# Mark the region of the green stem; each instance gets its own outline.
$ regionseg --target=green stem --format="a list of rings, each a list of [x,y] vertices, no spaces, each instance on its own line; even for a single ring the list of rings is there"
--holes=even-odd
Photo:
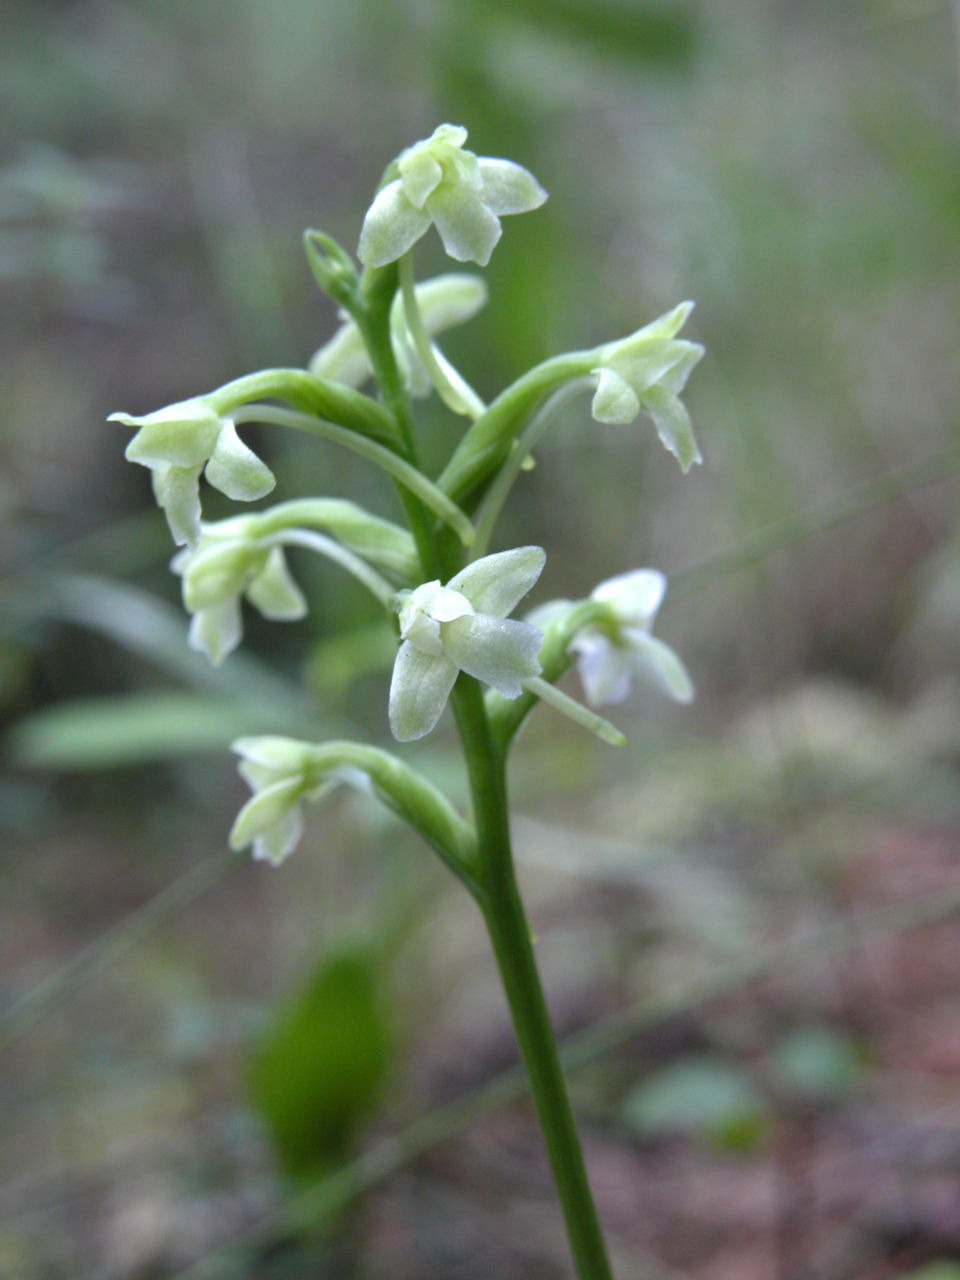
[[[509,831],[504,763],[491,738],[480,686],[471,677],[461,676],[453,692],[453,704],[466,756],[477,831],[483,896],[478,898],[499,969],[557,1191],[579,1280],[612,1280],[612,1274],[590,1187],[531,941],[531,936],[515,876]]]
[[[244,405],[232,415],[234,422],[265,422],[305,431],[343,446],[373,462],[393,477],[395,481],[454,529],[464,544],[469,546],[474,536],[473,526],[463,511],[413,466],[391,450],[358,433],[326,421],[311,414],[264,404]]]
[[[388,610],[396,593],[393,586],[360,557],[334,539],[314,530],[290,528],[275,536],[273,540],[277,545],[302,547],[316,552],[338,564],[366,587]]]

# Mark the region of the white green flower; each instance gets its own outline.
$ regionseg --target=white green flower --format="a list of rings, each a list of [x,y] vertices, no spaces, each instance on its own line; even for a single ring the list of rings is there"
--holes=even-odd
[[[523,681],[539,674],[541,669],[537,657],[543,635],[535,626],[506,617],[537,581],[546,559],[542,548],[529,546],[487,556],[470,563],[444,586],[436,579],[400,596],[399,624],[402,641],[395,661],[389,699],[390,729],[400,742],[423,737],[436,725],[460,670],[492,686],[509,699],[521,695]]]
[[[588,703],[594,707],[619,703],[627,698],[634,677],[651,682],[673,700],[683,703],[691,701],[694,695],[693,685],[684,664],[673,650],[650,633],[652,625],[665,593],[666,579],[659,571],[641,568],[600,582],[589,598],[604,606],[603,615],[577,631],[567,648],[576,655],[577,667]],[[553,601],[534,611],[529,617],[532,622],[545,628],[576,606],[567,601]]]
[[[239,439],[233,422],[227,417],[221,417],[202,399],[197,398],[174,404],[144,416],[115,413],[108,418],[138,429],[125,450],[126,459],[150,468],[157,502],[164,509],[172,535],[177,544],[193,544],[199,539],[201,508],[199,494],[199,476],[204,471],[209,483],[233,500],[251,501],[262,497],[272,490],[276,481],[268,467]]]
[[[591,372],[599,377],[591,408],[594,419],[604,423],[632,423],[642,411],[652,418],[662,443],[678,460],[684,472],[702,459],[686,409],[679,397],[692,370],[705,353],[702,345],[675,338],[693,308],[693,302],[684,302],[627,338],[600,347],[598,365]]]
[[[444,123],[428,138],[401,152],[396,165],[398,175],[379,191],[365,217],[357,254],[366,266],[381,267],[400,258],[435,223],[447,254],[459,261],[473,261],[486,266],[501,234],[500,216],[533,210],[543,203],[548,195],[525,168],[507,160],[478,156],[464,148],[468,130]]]
[[[189,634],[189,646],[204,653],[218,666],[238,645],[242,638],[241,599],[246,598],[267,620],[292,621],[307,615],[307,602],[288,571],[283,549],[274,538],[256,536],[252,521],[239,517],[203,527],[199,539],[193,547],[182,548],[170,565],[181,576],[184,604],[192,616]]]
[[[448,273],[416,285],[416,296],[425,329],[429,337],[470,320],[487,301],[487,287],[482,277],[463,273]],[[358,326],[347,318],[331,339],[315,353],[308,368],[314,376],[336,381],[357,389],[373,375],[369,356]],[[405,383],[415,396],[427,396],[433,388],[430,378],[417,352],[405,316],[402,296],[398,291],[392,303],[390,321],[394,354]],[[434,357],[445,364],[442,354],[434,346]]]
[[[292,852],[303,834],[302,801],[319,801],[340,782],[363,781],[363,776],[354,779],[350,770],[317,770],[314,761],[316,750],[313,744],[283,737],[264,736],[243,738],[233,744],[233,750],[241,756],[239,771],[254,793],[238,815],[230,834],[230,846],[238,850],[252,844],[254,858],[278,865]]]

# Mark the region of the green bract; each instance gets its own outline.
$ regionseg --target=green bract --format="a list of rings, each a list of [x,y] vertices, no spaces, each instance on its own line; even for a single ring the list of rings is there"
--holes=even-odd
[[[569,651],[576,654],[578,671],[589,704],[594,707],[622,702],[628,696],[633,678],[638,677],[651,681],[670,698],[683,703],[691,701],[694,694],[693,685],[682,661],[671,648],[649,633],[666,590],[666,578],[659,571],[640,568],[601,582],[591,594],[590,600],[604,606],[602,615],[576,631],[569,643]],[[533,612],[529,620],[545,628],[575,606],[565,601],[554,601]]]
[[[506,617],[540,577],[546,555],[540,547],[524,547],[475,560],[443,586],[435,579],[400,597],[399,619],[402,642],[395,662],[390,690],[389,711],[391,730],[400,742],[421,738],[436,725],[460,670],[490,685],[509,699],[520,695],[523,681],[538,674],[541,669],[536,657],[543,636],[533,625]]]
[[[139,429],[124,451],[127,459],[150,468],[157,502],[164,509],[172,535],[178,544],[194,544],[200,533],[199,476],[204,471],[209,483],[234,500],[251,501],[267,495],[276,483],[270,469],[239,439],[233,422],[227,417],[221,417],[202,399],[194,398],[139,417],[117,412],[108,418]]]
[[[430,337],[470,320],[487,301],[487,289],[482,277],[461,273],[449,273],[416,285],[416,297],[426,331]],[[308,368],[313,375],[358,388],[373,375],[371,361],[358,326],[348,318],[333,337],[315,353]],[[402,297],[399,293],[394,297],[390,314],[391,339],[395,358],[406,385],[415,396],[426,396],[431,390],[431,381],[416,350],[405,316]],[[443,361],[441,353],[434,347],[434,358]]]
[[[379,268],[400,258],[435,223],[447,254],[459,261],[473,261],[486,266],[501,234],[500,216],[535,210],[548,196],[526,168],[506,160],[478,156],[462,147],[467,137],[467,129],[443,123],[431,136],[402,152],[395,165],[398,175],[378,192],[364,220],[357,253],[363,264]]]
[[[679,397],[693,368],[703,356],[705,350],[698,344],[675,338],[693,307],[693,302],[684,302],[627,338],[607,344],[598,350],[598,365],[591,371],[599,377],[591,408],[593,418],[602,423],[632,423],[642,411],[652,418],[663,445],[677,457],[684,472],[702,460],[688,414]]]

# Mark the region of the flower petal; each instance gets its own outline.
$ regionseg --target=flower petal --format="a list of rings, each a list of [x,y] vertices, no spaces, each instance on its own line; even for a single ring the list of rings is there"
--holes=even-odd
[[[691,466],[703,461],[694,434],[688,412],[682,402],[661,387],[652,387],[643,395],[642,406],[653,420],[659,437],[664,446],[677,458],[684,473],[688,472]]]
[[[542,641],[542,632],[527,623],[478,613],[442,625],[444,651],[460,669],[490,685],[507,698],[518,697],[522,691],[522,681],[539,674],[541,670],[537,657]]]
[[[193,649],[206,654],[214,665],[220,665],[229,654],[238,647],[242,638],[242,619],[239,599],[233,597],[220,604],[199,610],[193,615],[188,634],[188,644]]]
[[[295,848],[302,837],[304,824],[301,806],[297,804],[288,810],[278,822],[253,840],[252,854],[255,860],[268,862],[274,866],[279,866]]]
[[[503,617],[510,613],[538,580],[545,563],[545,551],[538,546],[526,546],[483,557],[469,564],[449,581],[448,588],[459,592],[467,597],[477,613]]]
[[[256,556],[256,547],[240,540],[231,540],[205,545],[205,536],[199,547],[178,564],[183,577],[183,597],[186,608],[191,612],[216,606],[240,595],[244,587],[252,556]]]
[[[479,166],[482,178],[481,196],[485,205],[496,215],[506,215],[523,213],[540,207],[547,198],[547,193],[527,169],[509,160],[479,157]]]
[[[358,327],[354,322],[350,321],[341,326],[330,340],[315,352],[309,363],[309,371],[313,376],[338,382],[357,389],[370,377],[372,372],[368,354]]]
[[[205,471],[207,481],[231,499],[242,501],[252,501],[264,496],[274,488],[276,481],[271,471],[240,439],[232,422],[228,419],[223,421],[219,436]]]
[[[431,217],[425,210],[417,209],[405,195],[401,182],[398,178],[386,186],[377,194],[364,219],[358,249],[358,256],[365,266],[381,267],[400,258],[430,227]]]
[[[306,616],[308,609],[307,602],[300,589],[291,576],[282,549],[275,546],[270,552],[264,566],[248,584],[245,595],[265,618],[278,621],[293,621]]]
[[[130,461],[151,467],[169,465],[185,468],[201,465],[209,456],[215,445],[220,428],[220,417],[200,398],[174,404],[142,417],[135,417],[122,413],[114,413],[107,419],[140,428],[125,448],[125,456]]]
[[[652,682],[671,699],[681,703],[689,703],[694,698],[694,686],[685,666],[673,649],[645,631],[627,631],[623,638],[629,642],[633,663],[640,674]]]
[[[428,200],[426,210],[434,220],[446,251],[450,256],[459,261],[474,261],[485,267],[502,233],[499,219],[488,209],[479,196],[462,185],[445,182]]]
[[[666,590],[666,577],[658,571],[650,569],[640,569],[621,574],[601,582],[591,594],[591,599],[610,603],[618,622],[625,626],[644,628],[649,627],[661,604]]]
[[[200,536],[200,524],[201,508],[199,493],[199,475],[203,464],[194,467],[186,468],[170,466],[158,467],[152,471],[152,486],[157,503],[164,511],[174,541],[179,545],[196,543]]]
[[[443,176],[443,169],[436,157],[426,147],[414,147],[405,152],[400,158],[398,166],[404,195],[417,210],[422,210],[427,199],[437,187]]]
[[[415,289],[417,301],[426,331],[431,336],[464,323],[475,315],[486,303],[488,296],[486,283],[481,276],[460,272],[450,272],[417,284]],[[393,308],[399,321],[405,324],[402,302],[402,294],[397,293]]]
[[[632,423],[640,413],[640,400],[630,384],[618,373],[610,368],[600,368],[598,383],[591,405],[591,415],[597,422],[623,424]]]
[[[589,628],[578,633],[569,646],[570,650],[577,654],[577,669],[589,706],[596,707],[623,702],[629,694],[632,671],[628,653],[614,645],[610,638],[595,629]]]
[[[312,748],[312,744],[301,740],[279,735],[252,735],[239,738],[231,744],[231,750],[244,760],[284,773],[302,773]]]
[[[282,821],[298,801],[303,785],[302,779],[297,775],[280,781],[257,792],[241,809],[235,821],[229,837],[230,846],[235,849],[241,849]]]
[[[393,670],[389,699],[389,714],[391,731],[398,741],[410,741],[423,737],[433,729],[441,715],[457,676],[457,667],[444,654],[434,655],[423,653],[406,640],[399,648]]]

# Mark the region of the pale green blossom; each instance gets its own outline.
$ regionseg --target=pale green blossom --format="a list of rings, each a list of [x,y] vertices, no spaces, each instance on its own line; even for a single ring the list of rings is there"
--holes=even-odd
[[[591,594],[590,600],[603,606],[600,616],[578,629],[569,643],[568,650],[576,655],[577,668],[588,703],[594,707],[624,702],[634,679],[639,678],[653,684],[671,699],[683,703],[691,701],[694,695],[693,683],[681,659],[671,648],[651,634],[651,629],[666,590],[666,577],[655,569],[639,569],[602,581]],[[557,600],[541,606],[528,615],[529,622],[546,630],[555,622],[562,625],[564,617],[579,606],[569,601]]]
[[[272,491],[276,480],[270,470],[240,439],[231,418],[219,416],[203,399],[194,398],[142,416],[114,413],[108,419],[138,429],[125,450],[126,459],[150,468],[157,503],[164,509],[173,538],[177,544],[193,544],[199,539],[201,510],[198,479],[203,471],[210,484],[235,501],[253,501]]]
[[[473,261],[485,267],[501,234],[500,216],[534,210],[546,200],[547,193],[524,167],[507,160],[478,156],[464,148],[467,129],[443,123],[431,136],[404,150],[396,162],[397,175],[379,191],[365,217],[357,253],[363,264],[379,268],[400,258],[435,224],[448,255],[459,261]]]
[[[627,338],[607,344],[599,349],[597,366],[591,371],[598,379],[591,409],[594,419],[604,423],[632,423],[642,411],[652,418],[662,443],[678,460],[684,472],[702,459],[686,409],[679,397],[692,370],[705,353],[702,345],[675,338],[693,308],[693,302],[684,302]]]
[[[537,657],[543,635],[535,626],[506,617],[539,578],[546,556],[540,547],[523,547],[477,559],[443,585],[436,579],[400,596],[399,622],[402,642],[394,666],[389,702],[391,731],[400,742],[421,738],[436,725],[460,670],[493,687],[509,699],[520,695],[524,680],[537,676],[541,669]]]
[[[184,605],[192,615],[188,639],[191,647],[206,654],[218,666],[239,644],[242,638],[241,600],[245,598],[266,618],[272,621],[294,621],[307,615],[307,601],[289,573],[283,549],[274,537],[257,537],[254,523],[240,518],[202,526],[199,541],[192,547],[182,548],[170,565],[181,576]]]

